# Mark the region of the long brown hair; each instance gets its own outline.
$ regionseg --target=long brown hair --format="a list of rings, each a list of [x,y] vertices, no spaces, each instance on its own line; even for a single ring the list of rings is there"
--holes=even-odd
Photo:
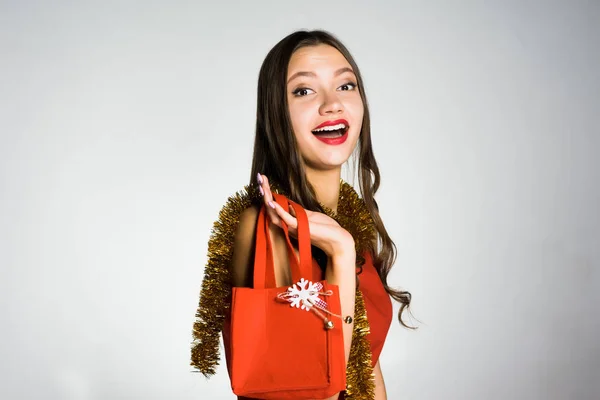
[[[363,120],[358,145],[358,175],[361,193],[366,206],[372,217],[377,233],[379,250],[374,257],[374,265],[386,290],[392,298],[402,303],[398,316],[399,321],[403,326],[413,329],[402,320],[402,312],[410,306],[411,294],[406,291],[400,291],[390,287],[387,282],[387,277],[396,257],[396,247],[389,235],[379,214],[374,196],[380,185],[380,173],[373,153],[371,141],[369,109],[359,68],[348,50],[336,37],[326,31],[316,30],[312,31],[297,31],[287,36],[274,46],[267,55],[260,69],[258,83],[256,130],[250,184],[254,183],[257,173],[263,174],[273,181],[294,200],[307,209],[315,211],[322,211],[313,189],[307,179],[292,127],[287,100],[286,85],[289,62],[294,52],[303,47],[325,44],[334,47],[344,56],[351,66],[357,78],[357,83],[364,107]]]

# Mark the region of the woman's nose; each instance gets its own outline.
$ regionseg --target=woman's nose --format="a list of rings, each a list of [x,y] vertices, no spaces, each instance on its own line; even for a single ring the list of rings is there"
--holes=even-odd
[[[339,113],[343,111],[343,106],[337,95],[333,94],[327,94],[324,98],[320,108],[320,114],[334,114]]]

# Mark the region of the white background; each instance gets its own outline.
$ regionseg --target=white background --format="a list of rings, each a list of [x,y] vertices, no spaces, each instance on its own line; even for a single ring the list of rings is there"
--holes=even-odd
[[[600,399],[600,212],[600,121],[600,5],[598,1],[438,1],[352,2],[322,1],[175,2],[105,1],[3,1],[0,6],[0,398],[6,399],[232,399],[225,368],[208,381],[189,367],[189,347],[211,226],[226,198],[247,183],[252,151],[258,69],[270,47],[293,30],[323,28],[335,34],[347,45],[361,67],[372,112],[374,150],[382,172],[382,187],[377,196],[389,232],[398,246],[398,260],[389,279],[394,286],[412,291],[416,333],[393,324],[380,360],[390,399]]]

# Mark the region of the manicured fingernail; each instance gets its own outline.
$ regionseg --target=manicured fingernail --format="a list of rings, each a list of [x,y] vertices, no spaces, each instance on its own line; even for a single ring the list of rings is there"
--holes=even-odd
[[[259,187],[259,191],[262,196],[264,196],[264,191],[260,185]]]
[[[259,184],[262,184],[263,182],[262,178],[259,172],[257,175],[257,180]]]
[[[275,209],[275,206],[273,202],[271,201],[269,201],[268,204],[271,208]]]

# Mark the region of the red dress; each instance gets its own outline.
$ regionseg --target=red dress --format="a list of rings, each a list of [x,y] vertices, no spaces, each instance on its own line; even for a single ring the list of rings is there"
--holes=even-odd
[[[359,276],[359,287],[363,295],[367,317],[370,327],[370,333],[367,337],[369,341],[372,354],[372,364],[374,367],[378,360],[384,345],[385,340],[390,327],[393,316],[393,309],[391,299],[384,287],[378,274],[374,266],[370,253],[366,253],[362,272]]]

